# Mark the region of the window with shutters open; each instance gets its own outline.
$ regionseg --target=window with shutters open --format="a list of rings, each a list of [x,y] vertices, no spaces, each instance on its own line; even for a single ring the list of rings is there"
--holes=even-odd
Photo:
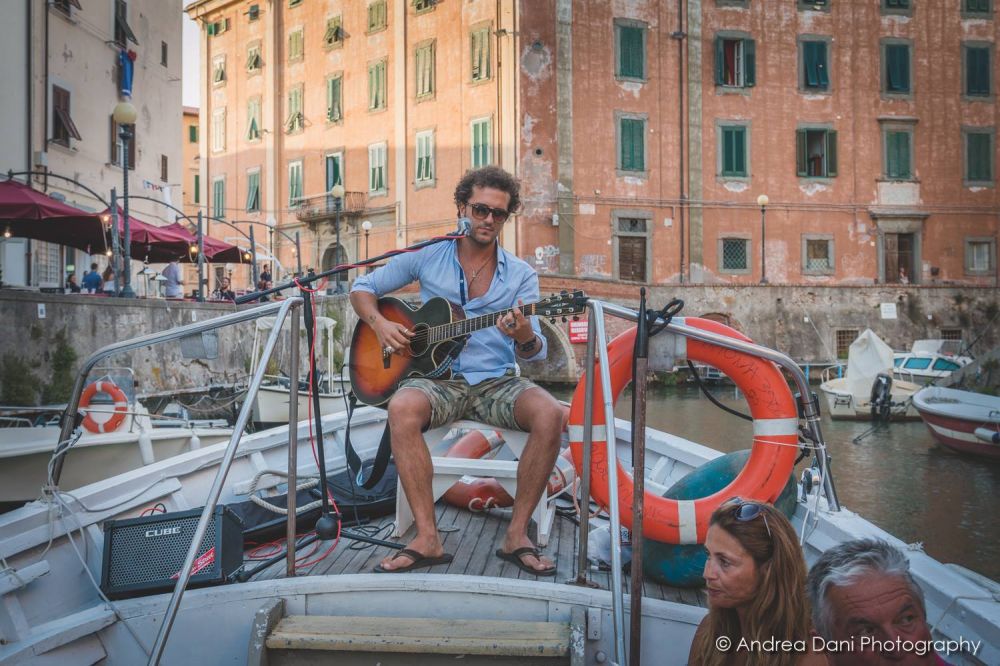
[[[645,144],[646,134],[646,120],[645,116],[618,114],[617,131],[618,146],[617,169],[625,175],[641,175],[646,172],[646,148]]]
[[[247,113],[247,128],[246,139],[250,142],[255,142],[261,139],[261,97],[253,97],[248,100]]]
[[[78,131],[71,114],[71,92],[57,85],[51,85],[52,98],[51,117],[51,142],[67,147],[70,147],[70,139],[81,140],[81,136]]]
[[[258,212],[260,209],[260,168],[247,171],[247,195],[245,208],[247,212]]]
[[[434,185],[435,177],[434,146],[434,130],[425,130],[416,133],[416,150],[415,183],[417,188],[430,186]]]
[[[624,79],[644,81],[646,77],[646,59],[645,55],[646,37],[646,24],[641,22],[627,19],[615,19],[614,23],[616,54],[616,77]]]
[[[289,90],[287,103],[288,113],[285,122],[285,127],[286,133],[290,134],[300,132],[304,129],[303,88],[301,85]]]
[[[288,203],[290,207],[295,207],[299,205],[303,196],[303,164],[302,160],[295,160],[288,163]]]
[[[385,109],[387,105],[386,97],[387,93],[387,84],[386,80],[387,60],[383,59],[376,62],[370,63],[368,67],[368,78],[369,110],[378,110]]]
[[[342,46],[344,42],[344,31],[342,25],[342,16],[338,15],[327,20],[326,29],[324,35],[324,44],[325,48],[329,49]]]
[[[715,40],[715,82],[718,86],[734,88],[747,88],[755,85],[755,40],[741,35],[718,35]]]
[[[139,44],[128,22],[128,3],[124,0],[114,0],[114,41],[116,45],[124,48],[129,41],[137,45]]]
[[[341,72],[331,76],[327,80],[327,112],[326,117],[328,122],[340,122],[343,118],[343,76]]]
[[[837,175],[837,153],[836,144],[837,134],[834,130],[822,128],[803,128],[796,131],[797,176],[802,177],[833,177]]]
[[[226,64],[225,55],[218,55],[213,58],[213,86],[223,86],[226,80]]]
[[[261,46],[259,42],[253,42],[247,46],[247,56],[246,69],[249,74],[256,74],[260,72],[262,68]]]
[[[369,192],[371,196],[387,195],[387,145],[385,141],[377,144],[373,144],[369,146]]]
[[[325,191],[330,192],[335,185],[339,185],[343,186],[344,182],[344,155],[342,151],[330,153],[325,156]]]
[[[488,80],[491,76],[491,26],[485,26],[472,31],[470,36],[471,62],[471,80],[474,82]]]

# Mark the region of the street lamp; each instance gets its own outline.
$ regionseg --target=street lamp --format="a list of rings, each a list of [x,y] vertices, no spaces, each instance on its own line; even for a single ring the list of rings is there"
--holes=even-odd
[[[340,219],[342,202],[345,192],[344,187],[338,183],[331,188],[330,193],[334,199],[335,219],[335,248],[334,259],[335,265],[339,265],[340,261]],[[335,293],[342,293],[341,277],[341,273],[337,272],[335,282]]]
[[[121,101],[115,106],[112,116],[115,122],[120,127],[119,136],[121,143],[121,162],[123,174],[124,253],[123,285],[119,296],[132,299],[136,296],[131,286],[131,278],[130,263],[131,259],[130,248],[131,237],[130,228],[128,188],[128,151],[129,141],[133,136],[132,129],[137,117],[137,112],[134,106],[128,101]]]
[[[369,220],[364,220],[361,225],[363,230],[365,234],[365,259],[367,262],[369,255],[369,234],[373,226]]]
[[[767,284],[766,271],[765,246],[765,221],[766,207],[770,201],[766,194],[762,194],[757,197],[757,203],[760,208],[761,214],[761,275],[760,284]]]

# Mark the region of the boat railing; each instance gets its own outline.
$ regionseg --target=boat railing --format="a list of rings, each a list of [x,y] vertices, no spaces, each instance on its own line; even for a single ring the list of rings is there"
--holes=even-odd
[[[191,577],[195,558],[203,540],[243,433],[248,425],[256,396],[263,379],[266,366],[277,345],[283,324],[290,311],[293,312],[289,341],[293,369],[298,367],[299,316],[297,308],[303,305],[302,297],[293,297],[245,310],[108,345],[96,351],[84,361],[77,375],[71,396],[62,417],[60,438],[55,454],[49,492],[56,492],[63,465],[72,442],[72,433],[79,425],[79,403],[86,379],[97,364],[114,355],[169,342],[267,316],[275,316],[275,323],[267,339],[258,365],[248,385],[246,396],[208,495],[150,655],[148,664],[158,665],[184,593]],[[297,403],[298,381],[292,383],[289,409],[290,423],[297,424]],[[289,427],[290,474],[294,473],[295,427]],[[291,488],[295,485],[294,477],[290,475]],[[290,513],[294,514],[294,507],[289,505]]]
[[[806,376],[798,365],[788,356],[772,349],[673,321],[666,322],[659,317],[653,325],[667,324],[661,333],[667,332],[747,354],[773,362],[788,373],[798,389],[800,398],[800,417],[804,420],[815,449],[815,465],[820,471],[822,488],[830,510],[837,511],[840,507],[829,466],[830,460],[820,426],[819,402],[811,391]],[[606,314],[629,321],[638,321],[639,312],[613,304],[591,299],[586,303],[589,310],[585,369],[582,494],[589,497],[591,480],[590,463],[593,440],[594,368],[598,368],[605,419],[609,433],[614,431],[615,416],[607,349],[607,337],[604,319]],[[613,536],[611,540],[611,589],[615,655],[614,663],[626,664],[624,625],[621,542]],[[580,520],[578,551],[578,571],[585,571],[587,562],[588,520]],[[619,535],[621,526],[618,502],[610,501],[608,509],[610,521],[609,529],[610,535]],[[618,477],[613,471],[607,474],[609,498],[618,498]],[[617,459],[615,436],[605,436],[608,462]],[[637,446],[644,446],[644,435],[635,440]]]
[[[823,369],[820,376],[821,383],[825,383],[837,378],[840,378],[844,376],[846,371],[846,364],[838,362]]]

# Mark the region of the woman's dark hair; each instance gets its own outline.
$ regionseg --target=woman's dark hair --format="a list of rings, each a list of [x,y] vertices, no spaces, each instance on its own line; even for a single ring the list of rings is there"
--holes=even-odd
[[[520,210],[521,204],[519,195],[520,185],[517,179],[500,167],[491,165],[474,170],[467,171],[456,187],[454,195],[454,201],[459,207],[468,203],[475,187],[492,188],[508,193],[510,199],[507,209],[509,213],[516,213]]]

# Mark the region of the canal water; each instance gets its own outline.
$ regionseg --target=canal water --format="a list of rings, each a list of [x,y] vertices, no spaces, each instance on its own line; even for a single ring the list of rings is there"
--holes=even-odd
[[[922,542],[926,553],[943,562],[954,562],[1000,582],[1000,465],[953,453],[937,444],[921,421],[888,424],[856,444],[851,440],[871,428],[868,422],[832,421],[824,412],[821,427],[831,455],[834,478],[841,504],[907,543]],[[748,448],[752,438],[751,423],[726,413],[708,401],[694,384],[671,387],[649,385],[647,403],[647,425],[725,452]],[[745,413],[748,406],[734,386],[724,385],[707,387],[724,404]],[[630,418],[631,396],[627,389],[616,405],[616,414],[622,418]],[[573,386],[548,386],[556,397],[570,400]]]

